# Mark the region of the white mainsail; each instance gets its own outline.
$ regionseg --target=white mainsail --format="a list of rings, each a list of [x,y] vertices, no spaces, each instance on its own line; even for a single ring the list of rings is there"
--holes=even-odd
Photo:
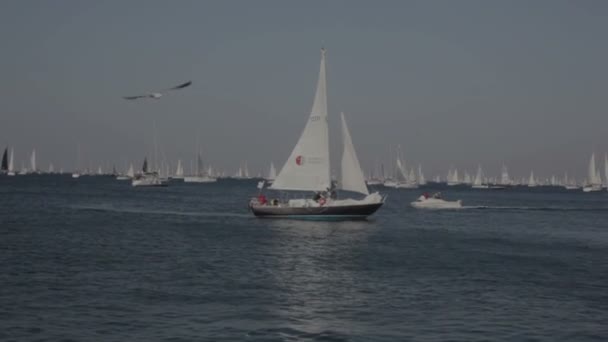
[[[599,173],[596,169],[595,160],[595,155],[596,154],[592,153],[589,164],[588,175],[588,180],[590,185],[601,185],[601,177]]]
[[[127,176],[131,177],[132,179],[135,176],[133,164],[131,163],[129,168],[127,172]]]
[[[356,154],[344,115],[344,113],[341,113],[342,130],[343,140],[343,153],[341,161],[341,173],[340,188],[343,190],[351,191],[369,195],[369,191],[365,182],[365,178]]]
[[[267,179],[268,180],[274,180],[276,177],[276,170],[273,162],[271,162],[270,165],[269,173]]]
[[[36,151],[37,150],[33,149],[30,159],[31,172],[35,173],[36,171],[37,173],[36,160]]]
[[[317,87],[312,110],[307,123],[295,147],[270,188],[282,190],[317,191],[324,191],[331,187],[328,126],[327,113],[326,75],[325,66],[325,50],[322,49],[319,75]]]
[[[537,186],[537,183],[535,178],[534,175],[533,171],[532,170],[528,181],[528,186],[530,187]]]
[[[608,187],[608,155],[605,155],[605,162],[604,169],[605,179],[604,179],[606,187]]]
[[[11,152],[9,162],[8,169],[8,173],[10,174],[14,174],[15,171],[14,166],[14,148],[11,148]]]
[[[418,184],[421,185],[426,185],[426,180],[422,171],[422,168],[420,164],[418,166]]]
[[[406,164],[400,160],[402,159],[398,156],[396,160],[396,165],[397,169],[395,175],[396,180],[400,181],[407,182],[408,179],[406,170],[404,164]]]
[[[501,181],[500,184],[503,185],[510,185],[512,181],[511,180],[509,176],[507,167],[504,164],[502,167],[501,177]]]
[[[483,172],[481,167],[479,164],[476,175],[473,181],[473,185],[476,186],[481,186],[483,183]]]
[[[177,177],[182,177],[183,179],[184,173],[183,166],[180,158],[178,161],[176,170],[175,175]]]

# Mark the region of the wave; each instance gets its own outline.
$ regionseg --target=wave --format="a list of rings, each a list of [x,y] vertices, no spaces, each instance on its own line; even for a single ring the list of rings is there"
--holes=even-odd
[[[127,207],[119,208],[108,205],[74,205],[68,207],[77,210],[85,210],[94,211],[111,212],[135,214],[167,215],[183,216],[206,217],[228,217],[251,218],[251,215],[226,212],[193,212],[177,211],[157,210],[151,209],[131,208]]]

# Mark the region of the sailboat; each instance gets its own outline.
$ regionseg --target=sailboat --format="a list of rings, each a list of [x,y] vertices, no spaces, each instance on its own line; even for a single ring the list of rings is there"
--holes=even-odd
[[[134,177],[134,173],[133,166],[132,163],[126,174],[120,173],[116,174],[116,171],[114,171],[115,176],[116,180],[129,180],[133,178]],[[126,164],[125,165],[126,167]]]
[[[427,184],[426,179],[422,171],[422,167],[419,163],[418,168],[418,184],[421,185],[425,185]]]
[[[574,179],[569,179],[568,174],[566,171],[564,178],[563,185],[566,190],[578,190],[579,188],[579,187]]]
[[[184,179],[184,171],[181,159],[179,159],[177,164],[176,171],[173,177],[171,178],[176,179]]]
[[[448,172],[447,181],[447,185],[450,186],[455,186],[461,184],[458,173],[458,170],[456,169],[450,169]]]
[[[11,148],[11,152],[9,161],[8,165],[7,174],[9,176],[15,176],[14,157],[14,148]]]
[[[74,172],[72,174],[72,178],[76,179],[80,177],[81,176],[80,169],[80,156],[81,152],[80,149],[80,145],[77,145],[77,153],[76,168]]]
[[[608,191],[608,155],[605,155],[605,159],[604,168],[605,177],[604,182],[605,180],[605,185]]]
[[[132,181],[132,187],[151,187],[166,186],[169,184],[162,178],[161,178],[158,171],[149,171],[148,168],[147,158],[145,158],[142,167],[141,173],[136,174]]]
[[[30,159],[31,173],[36,173],[38,172],[37,168],[36,157],[36,151],[37,150],[33,149]]]
[[[267,175],[266,181],[268,184],[272,184],[276,178],[276,170],[273,162],[271,162],[270,165],[268,176]]]
[[[499,184],[503,186],[508,186],[512,185],[513,181],[510,178],[507,167],[503,164],[502,166],[500,183]]]
[[[592,192],[601,191],[602,187],[602,183],[600,173],[596,168],[595,161],[595,153],[592,153],[589,163],[588,170],[588,175],[587,184],[583,188],[583,192]]]
[[[395,165],[396,166],[395,173],[395,179],[390,179],[385,181],[383,185],[386,187],[395,188],[414,189],[418,188],[414,171],[412,168],[408,174],[405,164],[401,155],[401,149],[399,145],[397,148],[397,153]]]
[[[300,198],[281,201],[274,199],[268,202],[262,193],[256,198],[250,200],[249,206],[254,215],[258,217],[279,217],[309,219],[364,219],[379,209],[383,204],[385,199],[377,192],[370,194],[365,183],[365,179],[355,152],[345,119],[342,114],[343,153],[341,163],[341,175],[338,187],[344,191],[355,192],[366,196],[362,199],[338,199],[331,177],[331,169],[329,151],[329,145],[325,65],[325,50],[322,48],[319,76],[315,97],[311,113],[307,123],[295,147],[270,188],[274,190],[315,192],[314,198]],[[258,188],[263,189],[264,181],[258,183]]]
[[[484,184],[483,179],[483,173],[482,169],[480,165],[478,165],[478,167],[477,172],[472,184],[472,188],[475,189],[489,189],[489,185],[488,184]]]
[[[8,159],[8,148],[9,147],[5,148],[2,158],[1,164],[0,167],[0,174],[4,174],[8,173],[9,166]]]
[[[533,171],[532,170],[528,181],[527,184],[528,187],[534,187],[538,186],[536,179],[535,179]]]
[[[209,174],[204,171],[202,159],[200,153],[198,153],[197,156],[196,170],[195,175],[189,176],[184,177],[184,182],[189,183],[207,183],[216,182],[217,178],[209,176]]]
[[[384,183],[383,168],[383,164],[381,164],[381,167],[380,176],[376,176],[376,173],[378,173],[378,163],[377,160],[375,166],[371,171],[369,177],[366,181],[367,186],[378,186],[383,184]]]
[[[135,175],[133,164],[131,163],[129,168],[127,172],[127,176],[131,178],[133,178]]]

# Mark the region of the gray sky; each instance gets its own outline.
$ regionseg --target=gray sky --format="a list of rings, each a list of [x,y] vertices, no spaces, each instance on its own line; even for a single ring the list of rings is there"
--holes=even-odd
[[[488,174],[498,174],[503,161],[514,175],[528,175],[531,169],[542,175],[570,173],[583,177],[591,150],[603,155],[608,149],[607,91],[608,87],[608,1],[118,1],[46,1],[8,0],[0,2],[0,76],[0,143],[16,147],[18,165],[35,146],[43,168],[50,162],[70,170],[75,164],[77,143],[93,166],[141,159],[151,151],[153,119],[157,122],[160,147],[170,160],[193,158],[198,138],[206,159],[231,173],[246,159],[252,172],[266,168],[271,159],[280,168],[297,140],[312,106],[321,43],[328,49],[328,97],[334,144],[339,144],[339,111],[345,111],[359,158],[367,171],[377,159],[386,160],[389,147],[400,143],[408,163],[422,163],[427,177],[445,173],[450,165],[473,171],[480,162]],[[193,86],[156,101],[127,102],[120,97],[171,86],[192,79]],[[337,157],[338,146],[331,151]]]

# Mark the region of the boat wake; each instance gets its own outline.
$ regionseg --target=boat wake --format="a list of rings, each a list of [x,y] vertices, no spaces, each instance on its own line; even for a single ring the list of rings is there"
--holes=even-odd
[[[174,211],[148,209],[134,208],[119,208],[109,205],[74,205],[68,207],[71,209],[80,210],[121,213],[138,214],[163,215],[185,216],[200,217],[228,217],[251,218],[250,215],[245,214],[222,212],[196,212]]]
[[[572,207],[541,207],[519,206],[465,206],[455,209],[464,210],[494,210],[517,211],[584,211],[597,212],[608,211],[608,208],[593,208],[585,207],[587,208],[579,207],[580,208]]]

